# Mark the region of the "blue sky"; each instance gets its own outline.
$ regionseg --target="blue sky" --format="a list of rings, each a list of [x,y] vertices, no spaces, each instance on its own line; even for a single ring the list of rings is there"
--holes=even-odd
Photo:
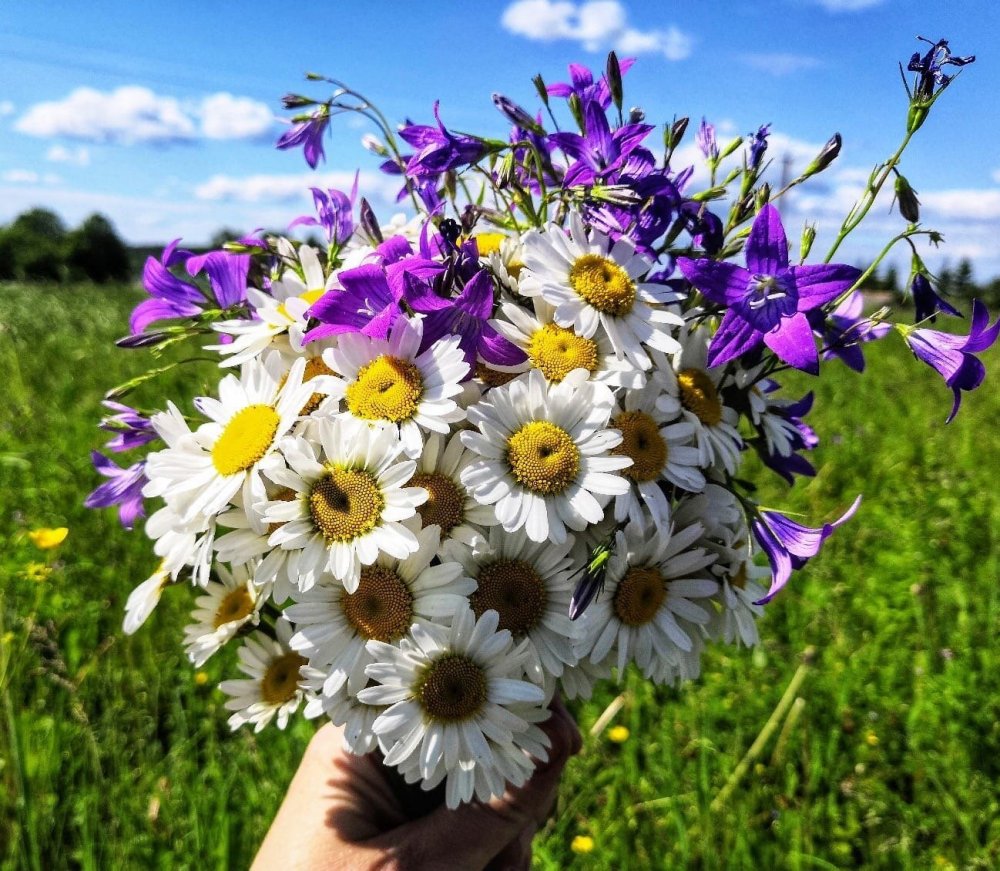
[[[346,80],[375,100],[391,120],[428,120],[433,99],[441,99],[443,120],[455,128],[503,136],[506,124],[492,106],[490,92],[500,90],[534,110],[537,102],[529,79],[536,71],[557,82],[573,60],[600,66],[609,47],[640,58],[626,82],[626,99],[660,122],[677,115],[706,116],[732,137],[770,121],[775,134],[771,155],[801,166],[835,130],[844,136],[844,149],[835,169],[789,204],[790,234],[809,218],[827,233],[857,194],[873,163],[892,152],[904,131],[905,99],[896,65],[918,47],[913,36],[948,37],[956,53],[979,55],[937,106],[904,159],[903,169],[921,195],[925,224],[944,230],[949,244],[927,258],[932,265],[969,255],[982,279],[1000,272],[1000,10],[994,0],[934,4],[895,0],[768,0],[701,3],[642,0],[521,0],[493,5],[438,1],[430,4],[209,2],[142,3],[94,0],[84,4],[5,0],[0,13],[0,222],[35,204],[54,208],[72,224],[94,210],[105,212],[130,242],[157,242],[180,236],[195,244],[220,228],[280,227],[307,210],[309,183],[347,184],[355,167],[363,168],[362,185],[385,218],[392,214],[392,182],[374,172],[377,161],[359,146],[367,127],[354,119],[337,127],[319,178],[312,178],[299,155],[274,151],[282,92],[304,88],[302,72],[313,69]],[[872,227],[846,248],[846,259],[861,259],[902,226],[887,199],[874,208]]]

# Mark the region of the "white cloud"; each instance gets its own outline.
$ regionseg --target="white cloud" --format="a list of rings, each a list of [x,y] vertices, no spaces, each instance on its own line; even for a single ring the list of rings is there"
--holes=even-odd
[[[979,222],[1000,221],[1000,189],[954,189],[934,192],[924,192],[919,195],[924,216],[929,219],[939,216],[945,218],[960,221]]]
[[[248,203],[289,201],[309,199],[309,187],[332,188],[349,191],[354,181],[354,173],[347,171],[290,174],[259,174],[242,177],[216,175],[195,187],[194,193],[197,200]],[[361,172],[358,186],[365,191],[368,198],[383,201],[387,203],[394,202],[400,183],[399,179],[381,174]]]
[[[7,117],[15,112],[15,104],[9,100],[4,100],[0,102],[0,117]]]
[[[880,5],[886,0],[814,0],[821,6],[827,10],[833,12],[848,12],[859,11]]]
[[[265,136],[274,124],[274,115],[265,104],[245,97],[238,97],[228,93],[220,92],[203,99],[200,108],[202,134],[207,138],[219,140],[259,138]]]
[[[821,65],[821,61],[813,56],[785,53],[749,53],[740,56],[740,60],[746,65],[754,69],[776,77],[780,77],[815,68]]]
[[[72,149],[58,144],[50,147],[45,154],[45,159],[52,162],[64,163],[79,166],[87,166],[90,162],[90,152],[86,147],[82,146]]]
[[[3,172],[0,176],[0,180],[13,184],[39,184],[54,185],[60,183],[61,179],[58,175],[51,173],[47,173],[41,174],[32,170],[12,169]]]
[[[274,117],[264,103],[222,92],[205,97],[197,104],[183,104],[176,98],[157,94],[145,87],[131,85],[104,92],[86,87],[76,88],[65,99],[34,104],[16,123],[15,128],[20,132],[44,138],[63,137],[80,141],[129,145],[137,143],[165,144],[194,141],[201,136],[210,139],[241,139],[261,137],[271,125]]]
[[[565,0],[516,0],[505,8],[501,18],[501,25],[511,33],[538,41],[569,40],[579,42],[588,52],[612,48],[623,54],[645,54],[658,53],[670,60],[682,60],[691,55],[692,39],[673,25],[666,29],[640,30],[629,26],[627,11],[618,0],[587,0],[579,4]]]

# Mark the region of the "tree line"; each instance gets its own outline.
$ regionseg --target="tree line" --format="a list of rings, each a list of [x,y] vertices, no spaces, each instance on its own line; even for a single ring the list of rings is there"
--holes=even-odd
[[[48,281],[52,282],[88,280],[97,283],[124,282],[133,279],[134,271],[129,249],[118,235],[113,225],[105,216],[96,213],[89,216],[77,227],[69,230],[58,215],[44,208],[33,208],[21,214],[6,226],[0,228],[0,280]]]

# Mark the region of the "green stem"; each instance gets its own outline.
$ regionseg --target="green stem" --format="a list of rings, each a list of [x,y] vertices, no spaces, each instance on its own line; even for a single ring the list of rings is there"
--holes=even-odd
[[[914,131],[909,131],[895,152],[882,167],[874,179],[870,180],[861,198],[845,219],[839,232],[823,262],[829,263],[845,238],[862,222],[871,208],[885,182],[899,161],[905,149],[913,136]]]

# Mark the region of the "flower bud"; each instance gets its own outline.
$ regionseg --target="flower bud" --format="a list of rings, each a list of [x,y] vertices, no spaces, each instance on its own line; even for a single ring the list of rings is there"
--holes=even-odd
[[[370,152],[382,157],[388,156],[389,152],[385,145],[374,134],[368,133],[362,136],[361,143],[364,148]]]
[[[384,240],[379,226],[373,210],[370,204],[366,199],[362,197],[359,206],[359,226],[362,231],[369,239],[373,245],[381,244]]]
[[[542,129],[535,120],[521,106],[502,94],[494,92],[492,98],[494,105],[513,125],[537,133],[543,133]]]
[[[757,212],[770,202],[771,186],[766,182],[757,189],[755,196],[755,203]]]
[[[583,117],[583,110],[581,101],[578,95],[574,92],[567,98],[567,104],[570,111],[580,130],[585,132],[586,128]]]
[[[898,202],[900,214],[910,223],[919,223],[919,201],[916,193],[905,177],[897,173],[895,181],[895,195]]]
[[[803,229],[800,244],[800,262],[804,262],[809,254],[816,236],[816,230],[815,225],[806,224]]]
[[[838,156],[840,152],[842,144],[842,138],[839,133],[835,133],[824,146],[819,153],[807,167],[801,177],[806,178],[819,173],[826,169]]]
[[[285,109],[296,109],[314,105],[315,101],[307,97],[300,95],[289,93],[280,98]]]
[[[532,81],[543,104],[547,108],[549,105],[549,97],[546,85],[541,74],[537,74],[533,77]]]
[[[608,55],[606,67],[606,77],[611,97],[616,108],[621,112],[623,103],[623,94],[622,77],[619,62],[615,52],[611,51]]]
[[[501,190],[508,188],[514,179],[515,156],[512,151],[504,155],[497,169],[495,177],[497,188]]]
[[[632,107],[629,112],[629,124],[638,124],[643,122],[645,118],[645,113],[640,107]]]

